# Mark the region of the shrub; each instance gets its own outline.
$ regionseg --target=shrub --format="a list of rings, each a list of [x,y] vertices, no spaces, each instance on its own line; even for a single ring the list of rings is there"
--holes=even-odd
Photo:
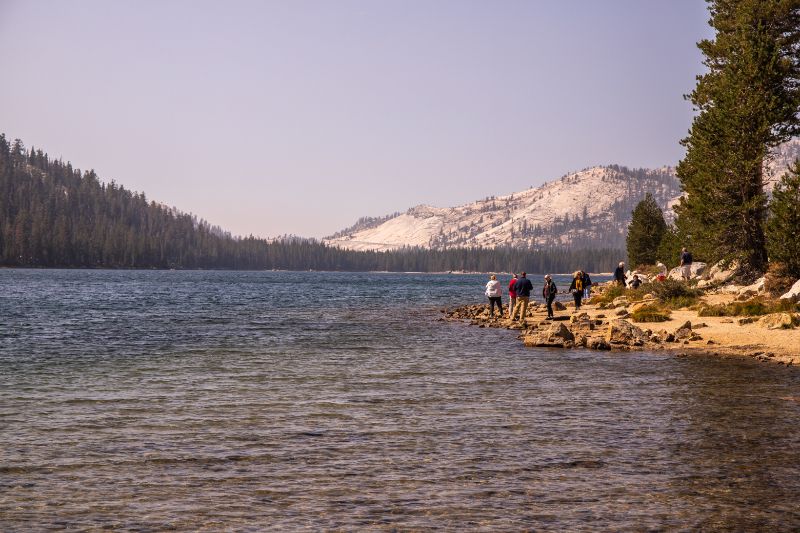
[[[635,322],[663,322],[670,319],[670,310],[656,305],[646,305],[630,314],[631,319]]]
[[[615,284],[607,287],[601,290],[593,288],[593,292],[591,298],[591,304],[611,303],[616,298],[624,294],[624,288]]]
[[[778,297],[788,291],[797,279],[790,273],[786,264],[782,262],[770,262],[765,277],[765,283],[764,288],[771,296]]]
[[[682,281],[667,279],[662,282],[650,284],[651,291],[659,300],[666,301],[678,298],[697,298],[702,295],[702,291],[699,289]]]
[[[758,297],[742,302],[733,302],[728,304],[705,306],[701,307],[698,312],[698,316],[759,316],[773,313],[784,312],[794,312],[800,310],[800,305],[794,303],[787,299],[781,300],[766,300],[760,297]]]

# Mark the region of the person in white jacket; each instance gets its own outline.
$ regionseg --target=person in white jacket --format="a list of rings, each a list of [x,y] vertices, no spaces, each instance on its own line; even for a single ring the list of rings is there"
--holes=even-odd
[[[502,289],[500,284],[495,275],[490,275],[490,281],[486,283],[485,295],[489,298],[490,308],[490,317],[494,317],[494,307],[497,306],[500,317],[503,317],[502,302]]]

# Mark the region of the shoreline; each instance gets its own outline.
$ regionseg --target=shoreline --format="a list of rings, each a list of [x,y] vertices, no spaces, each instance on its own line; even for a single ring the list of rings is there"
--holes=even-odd
[[[555,318],[548,321],[545,304],[532,299],[524,323],[510,321],[507,312],[502,318],[488,317],[488,304],[471,304],[443,310],[442,321],[459,322],[474,326],[507,329],[518,331],[517,339],[529,347],[541,347],[566,349],[577,348],[622,352],[635,350],[670,352],[677,356],[702,355],[721,357],[748,357],[765,362],[771,362],[788,366],[800,366],[800,328],[768,328],[765,321],[758,322],[762,317],[731,317],[699,316],[697,310],[683,309],[672,311],[669,320],[661,322],[633,322],[627,309],[642,302],[600,307],[589,302],[582,305],[579,311],[575,311],[573,302],[554,302]],[[715,304],[727,299],[719,295],[704,297]]]

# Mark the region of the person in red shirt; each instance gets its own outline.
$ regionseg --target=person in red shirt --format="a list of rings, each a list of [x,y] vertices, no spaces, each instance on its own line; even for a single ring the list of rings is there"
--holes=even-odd
[[[509,312],[509,317],[510,319],[514,308],[516,304],[516,297],[515,286],[517,279],[516,274],[512,273],[512,277],[509,283],[508,289],[510,301]]]

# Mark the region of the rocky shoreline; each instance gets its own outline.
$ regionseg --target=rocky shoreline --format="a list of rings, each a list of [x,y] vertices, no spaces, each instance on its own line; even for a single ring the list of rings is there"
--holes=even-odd
[[[568,349],[577,348],[618,351],[645,350],[655,351],[668,350],[678,355],[703,354],[719,356],[745,356],[786,365],[800,365],[800,329],[794,328],[796,317],[786,313],[736,319],[729,317],[700,317],[695,310],[684,309],[673,312],[669,320],[657,323],[634,323],[630,314],[651,302],[647,300],[629,302],[625,297],[615,299],[613,303],[596,305],[587,302],[576,312],[572,303],[555,302],[556,316],[548,320],[545,305],[531,303],[524,321],[512,321],[506,317],[490,316],[487,304],[466,305],[442,310],[443,316],[440,320],[460,322],[483,328],[501,328],[519,331],[518,338],[525,346]]]

